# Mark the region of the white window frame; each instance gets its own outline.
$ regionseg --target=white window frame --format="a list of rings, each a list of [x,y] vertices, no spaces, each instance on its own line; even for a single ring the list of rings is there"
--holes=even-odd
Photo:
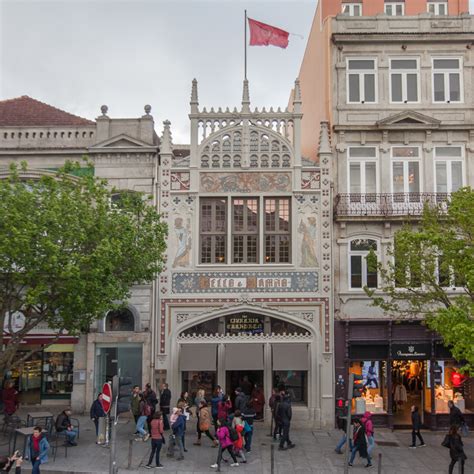
[[[356,56],[352,57],[346,57],[346,98],[348,104],[378,104],[378,66],[376,57],[361,57]],[[358,73],[359,77],[359,97],[364,100],[357,101],[350,101],[350,92],[349,75]],[[373,73],[374,77],[374,101],[368,102],[365,99],[365,76]],[[360,69],[353,70],[349,69],[349,62],[352,60],[361,60],[374,61],[374,69]]]
[[[348,242],[348,284],[348,288],[352,291],[364,291],[364,288],[367,284],[367,272],[368,268],[367,259],[366,258],[370,251],[351,251],[351,243],[356,240],[371,240],[375,242],[377,247],[375,254],[377,257],[377,262],[380,262],[380,240],[371,236],[370,237],[364,236],[359,236],[357,237],[352,237]],[[362,272],[361,276],[362,282],[361,287],[352,287],[352,274],[351,257],[354,256],[361,256]],[[377,270],[377,285],[376,289],[380,287],[380,280],[379,275]]]
[[[350,154],[351,149],[356,148],[364,148],[364,146],[354,146],[347,147],[347,193],[351,193],[350,171],[350,167],[351,163],[359,163],[361,166],[361,191],[363,188],[364,191],[360,193],[361,195],[372,194],[374,193],[367,193],[366,184],[366,176],[365,169],[366,163],[375,163],[376,185],[376,194],[380,192],[379,187],[379,152],[378,147],[374,146],[367,146],[366,149],[375,149],[375,157],[351,157]]]
[[[403,162],[404,166],[404,189],[403,194],[405,195],[410,194],[409,189],[409,184],[406,178],[408,177],[408,162],[418,162],[419,166],[419,194],[423,193],[423,180],[422,157],[422,151],[421,146],[417,145],[395,145],[391,147],[390,154],[390,177],[391,193],[392,195],[396,194],[394,190],[393,173],[393,162]],[[393,152],[394,148],[418,148],[418,157],[394,157]],[[393,204],[396,205],[396,202]]]
[[[451,104],[449,103],[459,104],[464,102],[463,74],[463,58],[458,56],[446,56],[440,57],[436,56],[431,58],[432,60],[432,72],[431,76],[432,82],[432,99],[433,103],[440,104]],[[450,95],[449,75],[453,73],[458,73],[460,81],[460,101],[452,101],[449,99]],[[439,101],[435,100],[435,93],[434,78],[435,74],[444,74],[445,100],[443,101]],[[443,60],[445,59],[453,59],[459,61],[459,69],[434,69],[434,60]]]
[[[433,169],[434,183],[434,192],[438,194],[437,187],[436,164],[440,162],[446,163],[447,183],[448,189],[447,194],[451,194],[453,192],[452,185],[452,167],[447,165],[448,163],[457,162],[461,162],[462,176],[462,187],[466,186],[466,179],[465,154],[465,150],[464,146],[458,145],[454,145],[452,146],[435,146],[433,155],[434,157]],[[437,156],[437,149],[442,148],[448,148],[448,147],[461,149],[461,156],[457,157],[449,156],[451,157],[441,156]]]
[[[393,2],[388,2],[384,3],[384,13],[387,15],[392,16],[404,16],[405,14],[405,3],[403,2],[399,2],[395,1]],[[401,14],[399,15],[396,12],[397,6],[401,6]],[[388,13],[388,8],[386,7],[391,7],[391,9],[392,13]]]
[[[440,1],[436,2],[428,1],[427,4],[427,12],[437,16],[444,16],[448,15],[448,1]],[[440,13],[440,8],[438,8],[442,5],[445,9],[445,13]],[[433,8],[433,12],[429,11],[432,6]]]
[[[361,3],[342,3],[341,10],[342,14],[347,15],[353,17],[357,17],[362,16],[362,12],[363,4]],[[356,6],[359,11],[359,14],[355,15]],[[345,11],[348,6],[348,12]]]
[[[420,62],[420,58],[411,56],[409,57],[389,57],[389,96],[390,104],[419,104],[421,101],[421,85]],[[392,96],[392,74],[402,74],[402,101],[393,101]],[[416,74],[417,78],[417,101],[409,101],[407,97],[407,74]],[[399,60],[416,60],[417,65],[416,69],[392,69],[392,61],[396,61]]]

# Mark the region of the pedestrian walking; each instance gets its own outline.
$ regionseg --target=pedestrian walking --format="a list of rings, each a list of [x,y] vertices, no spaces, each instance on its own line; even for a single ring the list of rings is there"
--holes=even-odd
[[[449,414],[449,422],[450,426],[454,426],[461,427],[464,423],[465,422],[464,417],[460,409],[456,406],[452,400],[448,400]]]
[[[219,443],[219,448],[216,463],[210,466],[211,468],[215,468],[219,469],[222,459],[223,453],[226,449],[231,457],[233,462],[230,467],[235,467],[239,466],[233,448],[233,442],[230,436],[230,430],[228,425],[225,419],[218,419],[218,425],[217,436]]]
[[[176,446],[176,440],[172,428],[179,416],[179,408],[175,407],[172,410],[172,411],[171,415],[169,419],[169,423],[171,430],[168,441],[168,445],[167,456],[170,457],[174,457],[174,449]]]
[[[181,392],[179,399],[177,401],[176,406],[182,410],[184,414],[189,413],[189,409],[191,405],[191,402],[189,397],[189,393],[186,391],[182,392]]]
[[[251,452],[251,448],[254,430],[254,422],[256,415],[254,408],[249,403],[244,409],[241,414],[244,421],[244,437],[245,443],[244,448],[247,454]]]
[[[282,425],[280,416],[278,411],[282,398],[280,392],[276,391],[275,396],[273,402],[272,417],[273,415],[273,438],[276,442],[278,436],[280,439],[282,435]]]
[[[409,448],[416,448],[416,438],[418,437],[420,443],[419,447],[425,447],[426,445],[420,432],[421,426],[421,418],[417,406],[413,405],[411,408],[412,433],[412,442]]]
[[[448,473],[453,474],[453,470],[456,463],[459,462],[461,467],[460,474],[464,474],[464,467],[467,457],[464,451],[463,443],[461,437],[458,432],[458,425],[452,425],[442,444],[442,446],[449,448],[450,452],[451,461],[449,465]]]
[[[256,413],[256,421],[263,421],[265,401],[265,397],[263,391],[260,386],[256,384],[252,392],[251,397],[251,401]]]
[[[366,467],[371,467],[372,465],[370,456],[367,451],[367,442],[365,434],[365,430],[360,420],[356,418],[353,422],[354,427],[353,436],[353,446],[349,463],[348,465],[352,467],[357,452],[361,458],[366,458],[367,462]]]
[[[285,393],[283,399],[279,405],[278,410],[278,415],[281,421],[282,429],[282,436],[280,437],[279,450],[284,450],[294,448],[295,444],[291,442],[290,437],[290,430],[292,414],[292,410],[291,403],[289,395]]]
[[[340,415],[339,413],[336,419],[337,427],[342,431],[342,435],[335,449],[336,454],[343,454],[342,449],[347,441],[347,417],[348,407],[348,403],[346,400],[344,414]],[[350,443],[350,450],[352,450],[352,443]]]
[[[156,468],[163,469],[164,467],[160,462],[160,454],[162,447],[164,443],[164,426],[161,412],[156,412],[152,415],[151,426],[151,446],[152,448],[148,463],[145,467],[148,469],[152,469],[153,458],[156,457]]]
[[[202,432],[212,441],[214,447],[218,446],[216,439],[211,435],[210,431],[212,420],[210,411],[207,403],[205,400],[201,400],[197,414],[198,414],[197,439],[194,445],[200,446],[201,442]]]
[[[33,434],[28,437],[27,444],[27,453],[32,464],[32,474],[40,474],[40,466],[48,461],[49,444],[45,434],[43,432],[42,427],[36,425],[33,429]]]
[[[160,395],[160,410],[162,414],[163,418],[164,427],[165,431],[170,429],[170,423],[168,419],[170,412],[170,407],[172,394],[167,383],[162,383],[162,389]]]
[[[12,416],[16,412],[19,407],[19,394],[15,387],[14,381],[7,381],[3,390],[2,393],[3,409],[4,413],[7,417]]]
[[[367,451],[369,456],[372,457],[372,451],[375,445],[374,436],[374,429],[372,420],[372,416],[370,412],[366,411],[361,419],[361,422],[364,428],[367,439]]]
[[[236,397],[234,401],[234,410],[240,410],[242,414],[243,413],[247,406],[248,400],[248,398],[239,386],[237,389],[236,387],[235,393]]]
[[[176,460],[180,461],[184,459],[184,447],[183,440],[185,435],[186,427],[186,419],[180,408],[176,408],[176,418],[171,425],[173,441],[172,448],[168,453],[168,457],[174,457],[174,448],[177,447],[178,449],[178,456]]]
[[[150,435],[145,429],[145,426],[147,422],[148,418],[151,414],[151,407],[146,401],[142,392],[139,396],[140,397],[139,408],[139,414],[138,419],[136,425],[136,431],[138,435],[135,439],[135,441],[147,441]]]
[[[245,423],[239,410],[235,410],[234,416],[232,420],[231,427],[236,430],[238,436],[236,441],[234,441],[234,451],[236,455],[240,457],[243,463],[247,463],[244,451],[244,443],[245,427]]]
[[[102,400],[102,393],[99,393],[97,397],[94,401],[91,406],[90,413],[90,417],[93,422],[95,426],[96,433],[96,437],[98,436],[99,430],[99,419],[106,416],[106,414],[103,408],[101,400]]]
[[[218,403],[222,400],[224,399],[224,393],[221,387],[219,386],[218,385],[211,400],[211,413],[213,421],[213,424],[215,428],[215,432],[217,431],[218,409]]]
[[[232,408],[232,403],[229,397],[227,396],[218,403],[218,419],[224,419],[228,420],[230,412],[231,412]]]

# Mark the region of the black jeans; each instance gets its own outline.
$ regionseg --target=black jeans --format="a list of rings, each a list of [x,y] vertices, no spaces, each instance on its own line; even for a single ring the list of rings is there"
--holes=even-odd
[[[283,448],[286,441],[287,445],[291,445],[292,444],[289,438],[290,424],[291,423],[285,423],[282,425],[283,433],[283,434],[281,438],[280,437],[280,442],[279,446]]]
[[[222,460],[224,451],[228,451],[234,463],[237,463],[237,459],[233,450],[233,446],[229,446],[223,449],[222,448],[219,444],[218,454],[217,457],[217,461],[218,469],[220,469],[220,467]]]
[[[210,440],[214,442],[215,440],[215,439],[211,434],[209,429],[205,431],[203,431],[199,430],[197,434],[199,441],[201,438],[203,432]]]
[[[418,436],[418,440],[419,438],[421,444],[425,444],[422,436],[419,429],[417,430],[413,429],[412,432],[412,446],[415,446],[416,444],[416,439]]]
[[[160,466],[160,453],[163,443],[162,439],[152,439],[151,442],[152,450],[149,458],[148,465],[151,465],[153,458],[156,452],[156,466]]]
[[[464,465],[465,461],[464,459],[460,459],[458,460],[452,459],[450,464],[449,467],[449,474],[453,474],[453,470],[456,463],[457,462],[459,461],[461,464],[461,474],[464,474]]]
[[[170,428],[169,420],[168,419],[168,415],[167,413],[163,413],[162,416],[163,420],[164,430],[169,430]]]
[[[282,432],[282,425],[279,423],[274,419],[274,425],[273,438],[276,439],[276,435],[278,434],[281,438]]]

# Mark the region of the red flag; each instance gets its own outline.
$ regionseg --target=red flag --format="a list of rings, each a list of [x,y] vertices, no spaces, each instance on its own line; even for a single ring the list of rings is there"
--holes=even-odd
[[[289,42],[288,38],[290,33],[283,30],[255,20],[248,18],[250,31],[250,46],[256,46],[263,45],[265,46],[272,45],[283,48],[287,47]]]

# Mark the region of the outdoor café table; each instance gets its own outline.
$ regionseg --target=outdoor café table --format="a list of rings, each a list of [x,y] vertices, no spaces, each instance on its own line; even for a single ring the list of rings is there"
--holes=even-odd
[[[13,445],[13,453],[16,449],[17,437],[19,434],[23,436],[24,436],[23,450],[21,454],[25,456],[26,447],[27,437],[33,434],[34,427],[26,427],[24,428],[19,428],[15,430]],[[43,433],[47,431],[43,430]]]
[[[31,412],[27,414],[27,426],[30,427],[34,426],[38,424],[37,420],[44,420],[44,425],[47,425],[53,418],[53,414],[49,412],[45,411],[43,412]]]

